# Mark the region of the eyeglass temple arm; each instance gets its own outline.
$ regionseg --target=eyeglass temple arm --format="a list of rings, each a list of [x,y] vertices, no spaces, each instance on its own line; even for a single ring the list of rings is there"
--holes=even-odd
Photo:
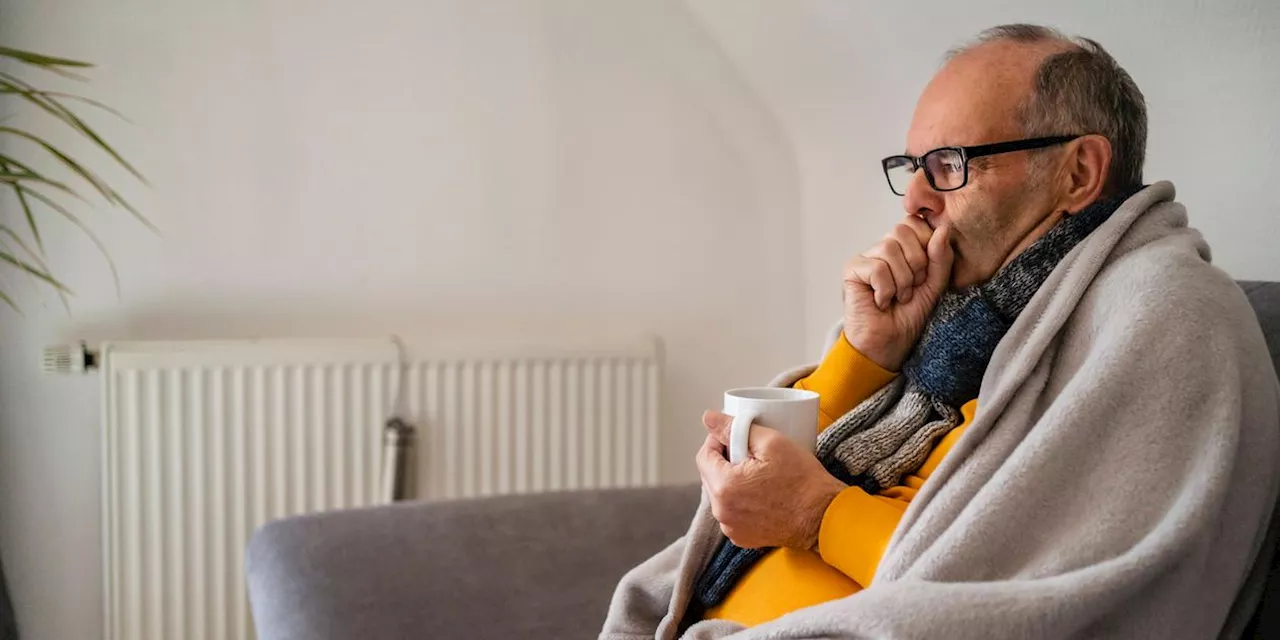
[[[1065,136],[1058,136],[1038,138],[965,147],[961,147],[964,151],[967,158],[972,158],[1005,153],[1024,150],[1038,149],[1070,141],[1080,137],[1080,135],[1069,135]]]

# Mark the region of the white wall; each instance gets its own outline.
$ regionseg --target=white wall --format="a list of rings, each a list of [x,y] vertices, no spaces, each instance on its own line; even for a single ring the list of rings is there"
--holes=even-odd
[[[1280,120],[1275,117],[1280,99],[1280,3],[1273,0],[1114,2],[1103,0],[973,0],[962,2],[882,2],[737,0],[693,4],[709,29],[780,117],[796,150],[804,205],[803,253],[805,262],[807,345],[818,348],[827,329],[840,315],[839,279],[842,263],[874,242],[902,215],[901,201],[888,191],[877,161],[902,149],[915,100],[939,64],[944,51],[990,25],[1019,21],[1047,24],[1099,40],[1125,66],[1147,97],[1150,123],[1146,180],[1173,180],[1195,226],[1202,230],[1213,248],[1215,263],[1237,278],[1280,280],[1280,260],[1274,248],[1280,233],[1280,191],[1273,185],[1280,172]]]
[[[1280,170],[1280,125],[1271,116],[1280,100],[1280,11],[1272,0],[1166,1],[1158,13],[1088,2],[978,0],[899,5],[832,0],[402,1],[0,0],[0,41],[98,61],[92,93],[130,114],[138,127],[94,119],[151,177],[155,187],[128,191],[166,232],[161,240],[107,211],[85,211],[119,261],[123,290],[118,300],[91,245],[63,227],[49,227],[51,260],[79,292],[71,316],[12,276],[28,316],[0,312],[0,541],[24,630],[34,640],[96,637],[100,623],[96,380],[40,377],[34,370],[41,346],[67,339],[362,334],[414,330],[517,331],[554,325],[657,332],[669,346],[664,478],[692,479],[689,455],[698,438],[697,416],[727,385],[751,383],[809,353],[838,312],[839,264],[874,241],[901,213],[882,181],[877,159],[901,147],[913,102],[947,47],[991,23],[1038,20],[1097,37],[1129,68],[1151,103],[1150,179],[1172,178],[1223,267],[1238,277],[1280,279],[1280,261],[1268,251],[1280,229],[1280,198],[1268,183]]]
[[[45,378],[37,373],[40,346],[68,339],[413,333],[430,331],[511,332],[561,328],[659,334],[667,346],[663,479],[693,480],[692,453],[704,437],[698,416],[729,386],[760,382],[802,356],[803,327],[798,194],[791,152],[779,126],[683,5],[671,2],[393,1],[283,0],[226,3],[199,0],[4,0],[4,42],[97,61],[91,93],[134,118],[136,127],[93,118],[147,172],[155,188],[128,190],[165,231],[158,239],[114,212],[84,210],[119,262],[123,291],[119,300],[90,244],[61,226],[49,226],[51,262],[78,292],[69,318],[52,298],[11,277],[28,317],[0,310],[0,540],[23,631],[34,640],[99,637],[101,630],[96,379]]]

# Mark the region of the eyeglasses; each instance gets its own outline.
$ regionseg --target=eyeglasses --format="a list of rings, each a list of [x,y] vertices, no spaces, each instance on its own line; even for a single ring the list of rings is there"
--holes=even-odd
[[[1025,150],[1039,149],[1071,141],[1082,135],[1071,135],[1036,138],[965,147],[943,147],[932,150],[920,157],[905,155],[890,156],[882,160],[882,166],[889,185],[894,194],[904,196],[916,170],[923,166],[928,183],[934,190],[942,192],[956,190],[966,186],[968,179],[968,161],[974,158]]]

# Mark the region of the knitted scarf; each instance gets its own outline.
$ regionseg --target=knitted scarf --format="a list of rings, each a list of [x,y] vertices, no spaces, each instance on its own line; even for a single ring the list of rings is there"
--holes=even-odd
[[[832,475],[851,486],[858,486],[873,495],[900,482],[903,476],[918,469],[931,452],[936,441],[961,423],[960,405],[977,397],[984,372],[998,343],[1053,269],[1072,249],[1110,216],[1136,189],[1117,198],[1096,202],[1079,213],[1067,216],[984,284],[947,292],[942,296],[921,336],[898,377],[829,426],[818,438],[815,454]],[[702,619],[706,609],[720,603],[737,582],[770,549],[743,549],[724,539],[696,582],[686,624]]]

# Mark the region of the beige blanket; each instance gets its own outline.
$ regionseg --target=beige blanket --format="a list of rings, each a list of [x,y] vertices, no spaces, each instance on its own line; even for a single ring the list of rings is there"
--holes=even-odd
[[[982,384],[976,418],[905,512],[870,587],[852,596],[795,612],[750,630],[726,621],[702,621],[686,632],[686,638],[1032,638],[1213,638],[1220,634],[1261,543],[1280,480],[1280,389],[1255,316],[1239,287],[1210,263],[1208,247],[1174,199],[1173,185],[1162,181],[1134,195],[1058,266],[996,349]],[[694,580],[722,536],[704,498],[687,535],[625,576],[615,593],[601,639],[674,638]]]

